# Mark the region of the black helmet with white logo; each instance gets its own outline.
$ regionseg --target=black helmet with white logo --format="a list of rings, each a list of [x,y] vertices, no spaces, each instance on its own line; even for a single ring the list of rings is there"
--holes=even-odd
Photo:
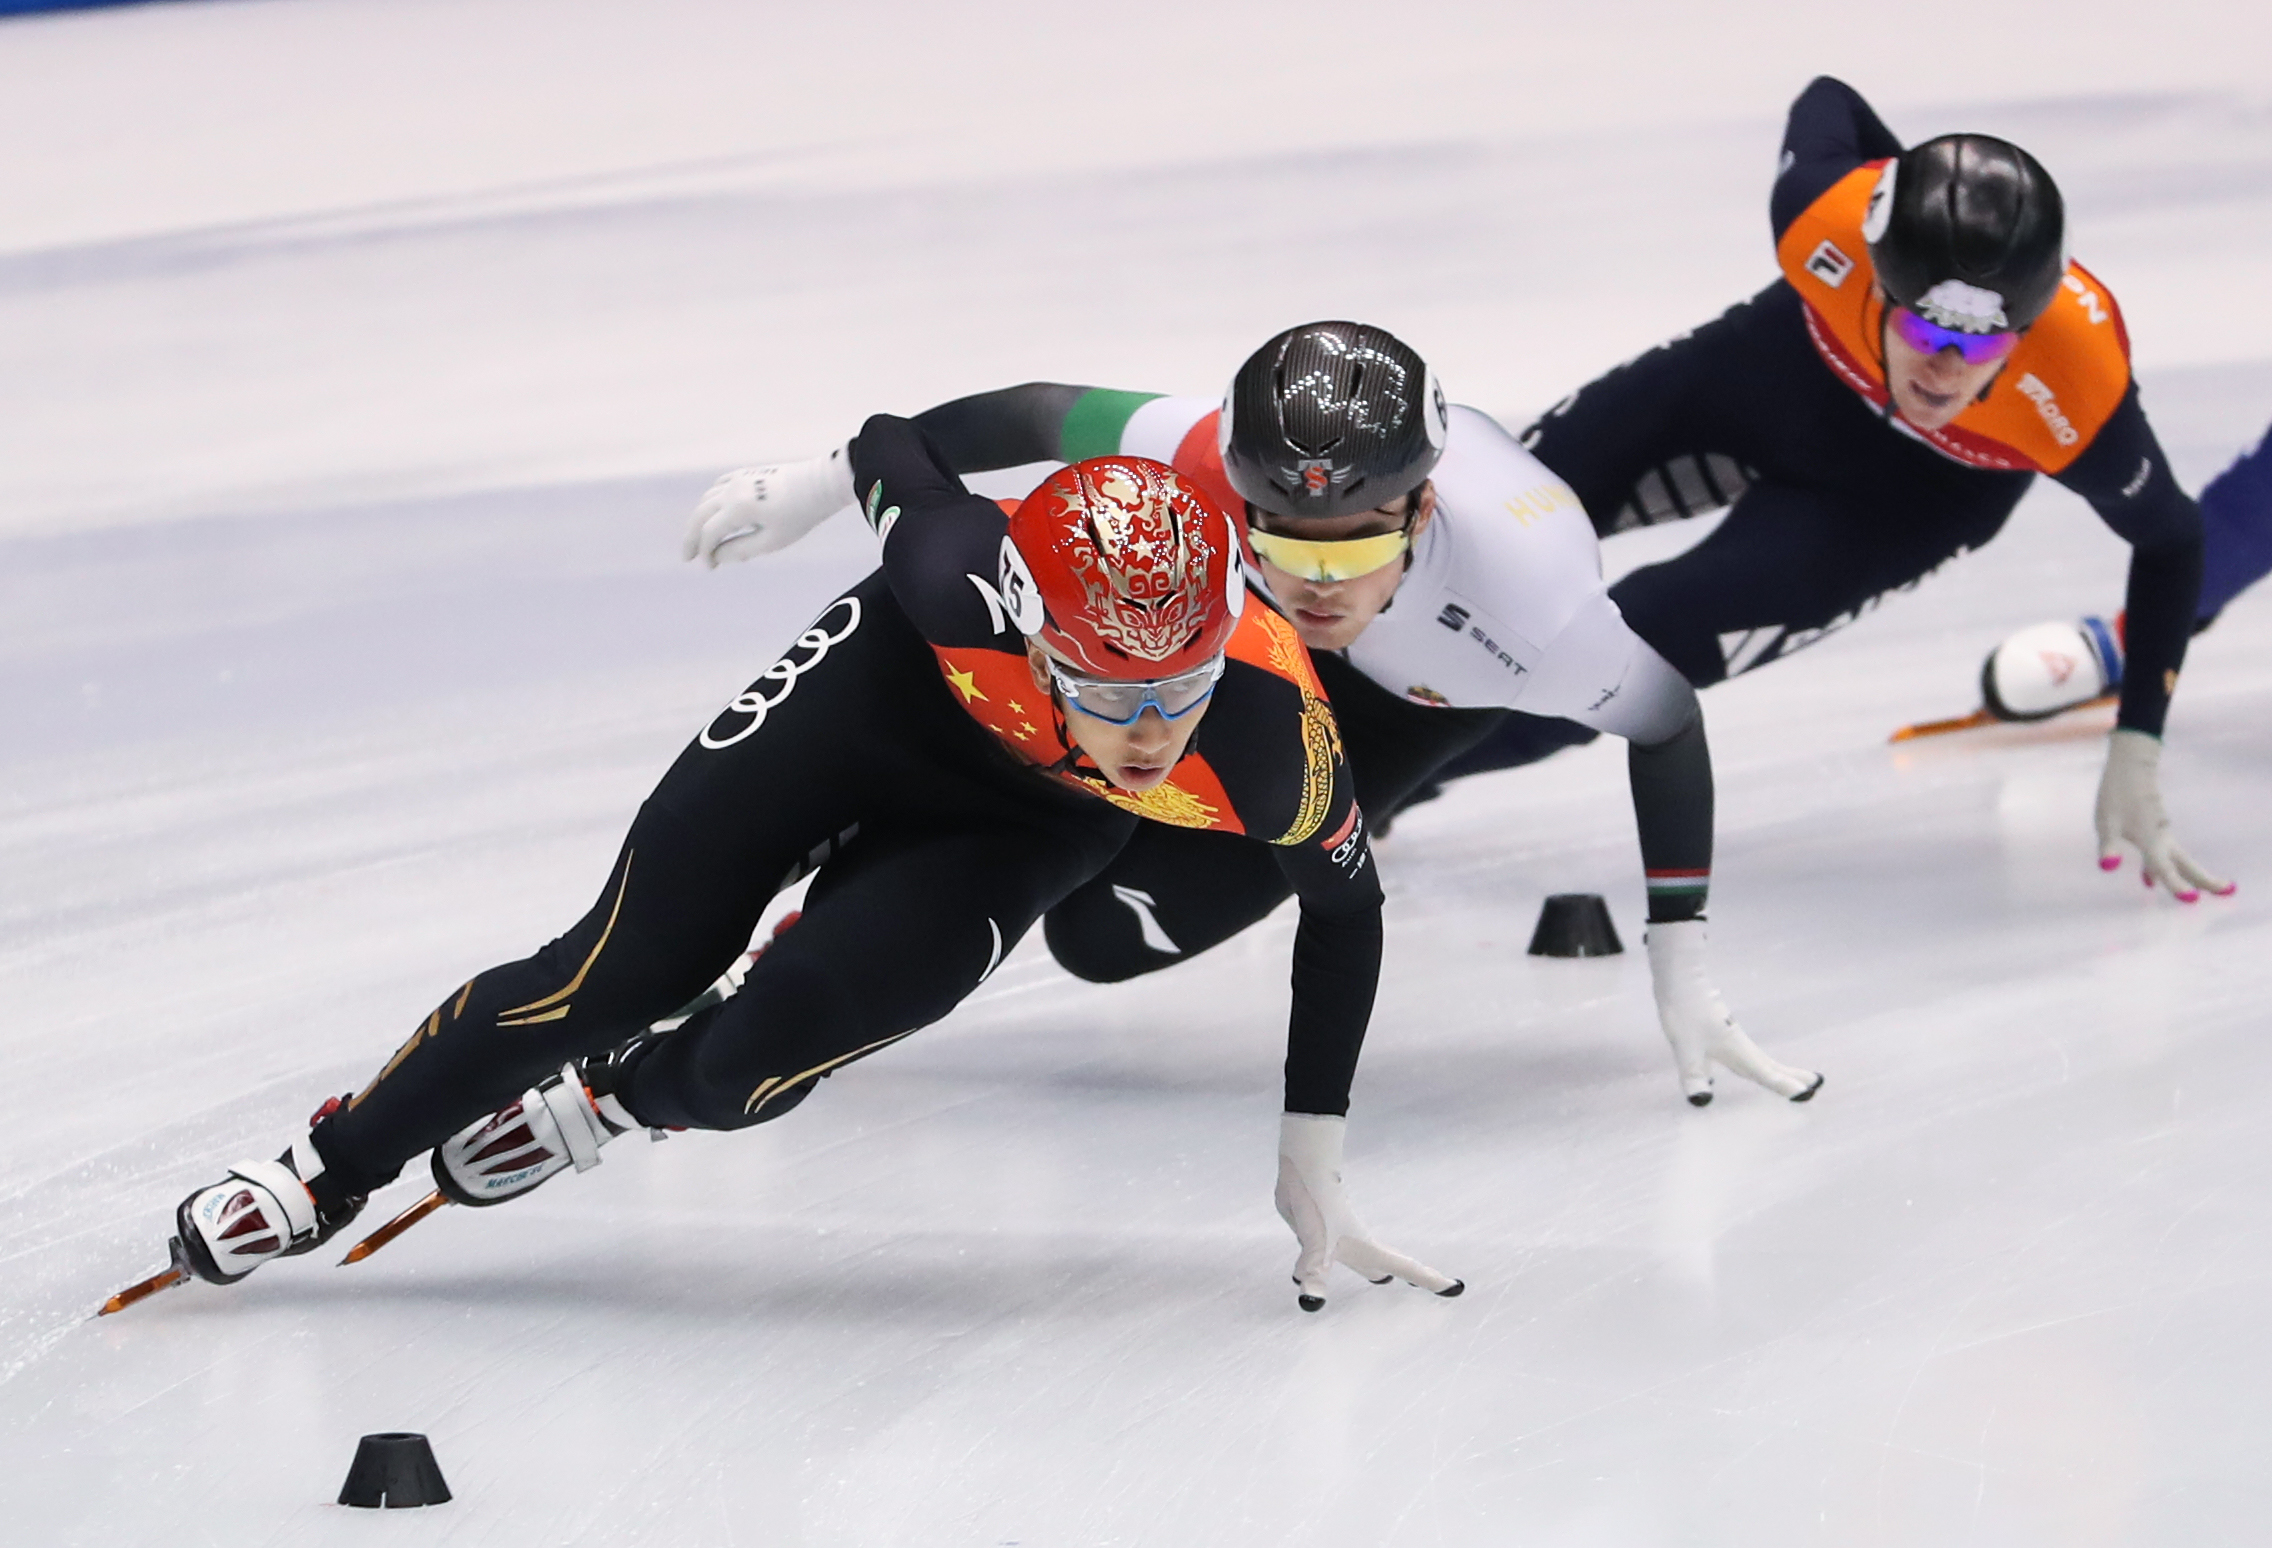
[[[1371,510],[1414,491],[1425,481],[1442,453],[1447,427],[1446,401],[1429,368],[1409,347],[1383,329],[1346,321],[1323,321],[1286,330],[1257,350],[1237,371],[1226,397],[1220,424],[1222,461],[1230,484],[1247,502],[1274,515],[1291,518],[1331,518]]]
[[[2006,141],[1980,134],[1956,134],[1925,141],[1885,167],[1871,196],[1863,230],[1880,285],[1891,300],[1944,327],[1977,334],[2023,329],[2031,325],[2054,300],[2066,270],[2063,199],[2048,172],[2030,153]]]

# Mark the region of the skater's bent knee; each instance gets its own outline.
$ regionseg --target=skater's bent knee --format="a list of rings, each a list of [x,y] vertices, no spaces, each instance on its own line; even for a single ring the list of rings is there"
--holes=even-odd
[[[1062,968],[1077,978],[1094,983],[1115,983],[1138,977],[1177,960],[1175,956],[1158,953],[1143,946],[1139,940],[1116,938],[1127,933],[1121,920],[1100,920],[1083,913],[1068,918],[1054,911],[1044,919],[1043,932],[1049,951]]]

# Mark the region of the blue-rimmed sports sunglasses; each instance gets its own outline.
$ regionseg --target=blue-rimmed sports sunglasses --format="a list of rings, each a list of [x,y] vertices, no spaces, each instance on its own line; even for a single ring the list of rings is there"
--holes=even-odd
[[[1174,721],[1194,711],[1210,697],[1225,668],[1225,659],[1220,653],[1197,669],[1171,677],[1146,681],[1126,681],[1094,678],[1072,672],[1051,656],[1048,667],[1052,680],[1069,705],[1095,718],[1117,725],[1132,725],[1148,707],[1157,711],[1165,720]]]

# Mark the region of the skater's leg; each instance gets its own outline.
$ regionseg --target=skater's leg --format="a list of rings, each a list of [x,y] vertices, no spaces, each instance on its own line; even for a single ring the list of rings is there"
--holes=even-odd
[[[480,972],[432,1011],[365,1088],[316,1132],[331,1186],[349,1194],[369,1192],[392,1178],[406,1161],[481,1115],[498,1109],[566,1062],[611,1047],[700,994],[745,948],[768,891],[739,885],[723,888],[669,865],[672,845],[638,842],[644,836],[636,825],[597,902],[575,926],[528,958]]]
[[[1145,823],[1107,869],[1049,912],[1044,933],[1054,957],[1071,973],[1093,982],[1120,982],[1202,953],[1264,918],[1290,895],[1282,872],[1268,848],[1235,836]],[[1332,702],[1361,809],[1373,823],[1401,808],[1450,759],[1471,748],[1505,718],[1505,711],[1444,709],[1411,703],[1377,685],[1337,655],[1319,654],[1313,661]]]
[[[1771,484],[1754,485],[1717,528],[1693,548],[1669,561],[1636,570],[1610,589],[1631,627],[1695,685],[1701,688],[1791,654],[1852,622],[1885,594],[1913,584],[1944,561],[1993,537],[2023,492],[2024,481],[1998,481],[1973,488],[1967,501],[1949,497],[1908,507],[1869,508],[1835,495]]]
[[[1579,494],[1598,533],[1604,535],[1751,503],[1745,498],[1760,478],[1751,460],[1775,438],[1761,435],[1757,395],[1731,394],[1730,383],[1759,381],[1758,337],[1781,322],[1756,299],[1735,306],[1723,316],[1620,365],[1563,400],[1524,433],[1524,444]],[[1531,763],[1593,740],[1597,733],[1572,721],[1517,712],[1439,771],[1438,782]]]
[[[2268,435],[2204,487],[2200,501],[2204,532],[2204,567],[2197,618],[2204,625],[2245,589],[2272,570],[2272,433]]]
[[[392,1179],[406,1160],[515,1099],[565,1063],[613,1047],[698,996],[738,957],[773,892],[847,833],[860,818],[875,771],[894,766],[893,706],[876,684],[905,674],[905,650],[871,616],[869,628],[846,627],[847,599],[838,600],[786,659],[800,669],[785,679],[775,667],[686,748],[642,807],[595,902],[574,927],[529,957],[479,973],[443,999],[347,1107],[316,1128],[315,1143],[327,1163],[325,1189],[360,1195]],[[809,643],[822,632],[837,635],[821,650]]]
[[[1660,345],[1604,374],[1565,398],[1524,432],[1523,444],[1577,492],[1599,535],[1716,512],[1738,499],[1755,477],[1735,449],[1740,439],[1721,421],[1727,382],[1738,370],[1748,303],[1701,328]]]
[[[1475,746],[1449,761],[1439,772],[1438,779],[1445,781],[1500,769],[1527,765],[1570,747],[1584,745],[1596,739],[1598,732],[1570,720],[1514,712]]]
[[[1043,928],[1051,953],[1068,972],[1091,982],[1118,982],[1169,966],[1215,946],[1265,917],[1290,895],[1290,889],[1267,847],[1233,835],[1144,823],[1106,870],[1082,885],[1049,911]]]
[[[736,1129],[779,1116],[802,1099],[817,1080],[943,1017],[984,980],[1043,912],[1099,869],[1120,845],[1127,822],[1098,803],[1100,820],[1077,827],[997,829],[948,834],[863,833],[819,877],[799,919],[754,964],[739,993],[641,1051],[616,1089],[627,1111],[643,1124]]]

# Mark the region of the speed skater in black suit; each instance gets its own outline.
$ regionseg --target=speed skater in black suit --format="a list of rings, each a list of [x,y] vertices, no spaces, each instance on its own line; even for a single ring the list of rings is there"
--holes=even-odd
[[[882,567],[822,610],[787,653],[705,727],[642,806],[591,911],[531,957],[480,972],[445,997],[358,1095],[329,1103],[277,1161],[241,1162],[177,1210],[177,1265],[222,1284],[328,1239],[413,1157],[430,1150],[438,1193],[460,1204],[494,1205],[598,1160],[601,1146],[637,1127],[742,1128],[786,1115],[824,1079],[946,1015],[989,975],[1035,920],[1104,869],[1135,831],[1162,822],[1205,827],[1255,850],[1300,900],[1275,1202],[1299,1240],[1295,1275],[1304,1309],[1322,1306],[1331,1263],[1453,1295],[1460,1283],[1381,1246],[1356,1221],[1340,1177],[1344,1117],[1379,974],[1381,890],[1333,715],[1297,635],[1266,608],[1246,607],[1240,552],[1228,521],[1206,496],[1163,464],[1127,457],[1092,459],[1055,473],[1012,513],[967,492],[916,424],[879,415],[864,426],[845,460],[882,548]],[[700,995],[742,954],[769,898],[818,866],[799,921],[754,962],[739,990],[667,1032],[644,1031]]]
[[[1882,598],[1993,538],[2039,473],[2080,494],[2132,550],[2126,597],[2127,658],[2095,814],[2102,868],[2116,869],[2126,845],[2138,850],[2145,876],[2185,902],[2233,888],[2191,860],[2171,836],[2157,778],[2164,721],[2199,609],[2204,563],[2203,512],[2178,484],[2141,405],[2122,314],[2109,288],[2067,254],[2064,206],[2049,173],[2027,151],[1986,134],[1945,135],[1906,149],[1854,90],[1829,77],[1815,80],[1791,107],[1769,210],[1782,277],[1747,302],[1581,388],[1526,431],[1524,443],[1576,490],[1602,534],[1728,507],[1724,521],[1685,554],[1629,573],[1610,590],[1635,630],[1700,688],[1788,656],[1853,621]],[[1518,715],[1452,767],[1456,774],[1521,765],[1593,734],[1570,723]],[[2238,553],[2219,570],[2241,585],[2262,570]]]

